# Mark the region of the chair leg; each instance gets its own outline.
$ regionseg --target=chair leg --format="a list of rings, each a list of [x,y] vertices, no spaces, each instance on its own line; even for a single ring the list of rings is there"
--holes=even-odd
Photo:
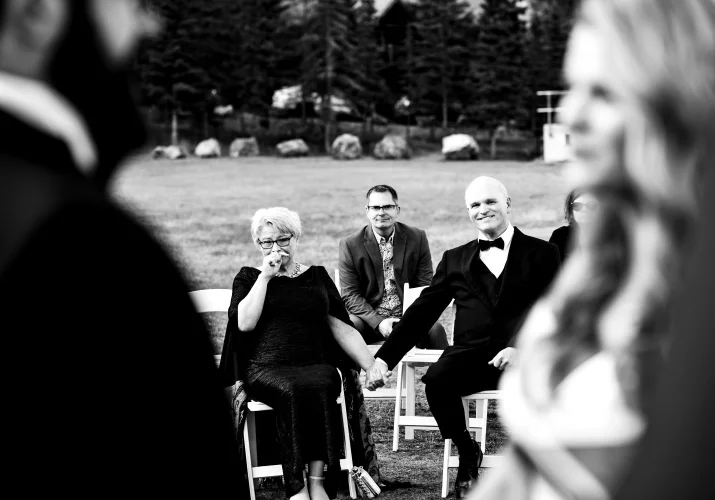
[[[401,406],[402,394],[403,368],[403,362],[398,362],[398,370],[396,384],[395,407],[393,429],[393,444],[392,451],[398,451],[399,431],[399,423]]]
[[[406,379],[407,378],[403,376],[402,378],[402,382],[401,387],[403,391],[405,391],[407,386]],[[406,403],[407,405],[406,398],[405,396],[401,401],[401,409],[403,409],[403,410],[407,408]],[[405,394],[407,393],[402,392]]]
[[[255,487],[253,475],[253,469],[257,454],[256,443],[255,420],[255,413],[247,409],[246,414],[246,420],[244,423],[243,436],[248,482],[251,500],[255,500]]]
[[[405,415],[414,417],[416,404],[415,369],[414,365],[406,363],[404,375],[406,388],[405,411]],[[405,440],[414,440],[414,428],[410,426],[405,426]]]
[[[483,453],[486,453],[486,440],[487,434],[488,412],[489,400],[487,399],[477,400],[477,417],[483,416],[483,424],[480,430],[480,435],[478,441],[480,442]]]
[[[446,498],[448,494],[449,482],[449,466],[451,451],[451,447],[452,439],[446,439],[445,443],[442,476],[442,489],[441,494],[442,498]]]
[[[353,466],[352,458],[352,454],[346,408],[346,403],[342,381],[342,375],[339,370],[341,381],[341,389],[339,402],[340,402],[343,430],[345,455],[348,473],[348,486],[351,499],[356,499],[357,497],[356,487],[350,473]]]

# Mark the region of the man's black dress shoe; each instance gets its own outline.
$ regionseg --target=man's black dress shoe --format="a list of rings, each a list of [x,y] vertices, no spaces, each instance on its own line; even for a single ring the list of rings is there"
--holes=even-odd
[[[478,474],[483,458],[483,453],[479,443],[472,439],[475,449],[475,455],[472,457],[462,457],[460,454],[460,461],[455,484],[455,495],[457,499],[465,498],[470,488],[475,485],[478,479]]]

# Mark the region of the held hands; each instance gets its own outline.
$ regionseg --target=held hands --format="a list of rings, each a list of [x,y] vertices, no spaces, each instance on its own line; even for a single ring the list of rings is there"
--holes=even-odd
[[[390,377],[391,373],[386,364],[380,360],[381,361],[375,361],[366,372],[366,378],[365,385],[369,391],[373,391],[381,386],[389,387],[388,377]]]
[[[395,323],[399,322],[399,318],[386,318],[378,326],[378,330],[386,339],[391,333]]]
[[[269,279],[275,277],[279,272],[282,262],[282,257],[288,255],[284,252],[279,250],[275,250],[270,253],[264,257],[261,269],[262,274]]]
[[[516,348],[511,347],[507,347],[502,350],[490,361],[487,363],[501,370],[510,367],[515,366],[518,360],[518,352]]]

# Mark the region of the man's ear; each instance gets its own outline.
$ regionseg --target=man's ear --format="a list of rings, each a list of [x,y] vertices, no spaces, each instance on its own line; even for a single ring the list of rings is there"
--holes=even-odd
[[[67,0],[7,0],[5,26],[13,30],[17,43],[27,50],[46,51],[57,43],[67,25],[70,7]]]
[[[506,200],[507,208],[507,213],[508,215],[511,211],[511,198],[509,197],[508,196]]]

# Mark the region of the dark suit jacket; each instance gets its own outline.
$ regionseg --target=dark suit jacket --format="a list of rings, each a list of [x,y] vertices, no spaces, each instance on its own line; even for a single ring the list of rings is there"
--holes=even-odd
[[[579,228],[575,225],[569,224],[569,225],[560,227],[554,230],[549,240],[549,242],[557,246],[560,256],[562,264],[573,250],[571,239],[574,234]]]
[[[343,299],[349,312],[361,318],[375,329],[384,318],[376,313],[375,308],[379,305],[384,293],[384,284],[383,265],[380,250],[371,226],[367,225],[339,242],[339,270]],[[394,273],[397,284],[397,293],[402,301],[404,283],[409,283],[411,287],[428,286],[433,278],[433,270],[429,246],[425,231],[397,222],[395,228],[393,258]]]
[[[6,471],[8,480],[41,496],[67,490],[79,497],[95,495],[110,485],[122,497],[138,490],[171,495],[234,494],[240,478],[230,412],[218,379],[209,334],[189,298],[187,284],[160,244],[137,222],[77,170],[66,145],[0,111],[0,283],[0,300],[4,313],[0,329],[4,333],[2,366],[5,377],[3,449],[14,458]]]
[[[542,240],[525,235],[516,227],[503,274],[501,287],[495,307],[485,295],[472,272],[473,259],[479,259],[478,240],[474,240],[466,244],[445,252],[430,285],[406,312],[376,355],[393,368],[437,320],[450,301],[454,298],[456,310],[454,330],[454,345],[449,347],[445,352],[479,348],[497,350],[513,345],[516,334],[526,314],[533,304],[545,291],[558,271],[560,263],[558,251],[555,246]]]

